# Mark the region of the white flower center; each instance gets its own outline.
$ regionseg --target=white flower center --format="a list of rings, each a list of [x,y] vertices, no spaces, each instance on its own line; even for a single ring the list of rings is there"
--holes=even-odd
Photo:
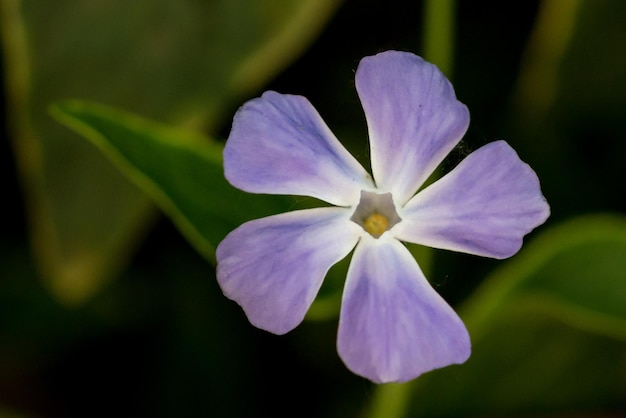
[[[359,225],[374,238],[378,238],[385,232],[401,221],[392,199],[391,193],[387,193],[379,194],[374,192],[362,191],[360,201],[350,219]]]

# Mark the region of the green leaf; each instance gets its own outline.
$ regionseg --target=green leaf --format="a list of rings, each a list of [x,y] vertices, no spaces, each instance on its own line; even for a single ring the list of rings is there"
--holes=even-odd
[[[265,195],[251,195],[234,188],[224,179],[222,163],[222,145],[190,132],[161,125],[118,110],[92,103],[77,101],[61,102],[52,108],[52,113],[59,121],[83,136],[105,153],[117,167],[152,198],[170,217],[201,254],[211,261],[215,260],[214,249],[226,234],[246,220],[283,211],[292,203],[288,198]]]
[[[71,98],[93,100],[126,109],[166,123],[212,132],[229,117],[245,95],[251,94],[295,58],[312,41],[340,3],[336,0],[271,0],[260,2],[248,0],[173,1],[169,0],[90,0],[28,1],[0,0],[0,13],[10,128],[29,213],[30,230],[40,268],[53,293],[62,301],[75,304],[86,300],[106,281],[122,269],[154,217],[154,211],[146,197],[89,144],[51,119],[47,113],[48,104]]]
[[[484,322],[513,298],[533,297],[538,304],[551,307],[550,314],[561,316],[561,309],[576,309],[595,316],[597,320],[617,321],[611,335],[626,339],[626,223],[626,219],[618,216],[602,215],[575,218],[539,236],[518,255],[495,272],[467,306],[467,321],[479,323]],[[562,318],[574,325],[581,325],[571,311]],[[593,330],[600,333],[608,323],[596,322]]]
[[[626,247],[626,217],[597,215],[574,219],[548,230],[531,242],[520,253],[489,276],[460,312],[470,332],[474,352],[466,364],[434,371],[410,384],[410,416],[456,416],[460,415],[501,416],[507,414],[531,414],[570,410],[603,410],[623,404],[626,394]]]
[[[536,25],[531,35],[521,66],[510,113],[510,126],[505,136],[516,140],[515,148],[540,175],[544,192],[554,209],[553,215],[557,217],[623,208],[623,168],[626,146],[623,116],[626,105],[626,54],[616,53],[616,47],[626,43],[626,27],[623,23],[623,17],[626,13],[626,3],[618,0],[545,0],[541,4]]]

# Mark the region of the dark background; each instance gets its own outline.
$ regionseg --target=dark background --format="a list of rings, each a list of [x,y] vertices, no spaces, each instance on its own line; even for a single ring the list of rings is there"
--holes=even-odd
[[[164,216],[149,233],[125,272],[85,307],[69,310],[58,305],[39,283],[29,246],[24,206],[8,134],[3,124],[0,161],[3,195],[0,248],[6,262],[0,280],[0,404],[33,417],[99,417],[122,416],[163,417],[235,416],[354,416],[372,398],[373,384],[350,373],[339,360],[335,348],[336,321],[306,322],[286,336],[275,336],[252,327],[236,304],[223,297],[214,279],[213,267],[201,258]],[[462,145],[450,155],[448,170],[472,150],[496,139],[506,139],[538,172],[552,209],[551,224],[578,214],[601,211],[625,211],[626,202],[620,180],[623,176],[623,116],[614,124],[605,124],[603,112],[569,127],[568,147],[542,155],[526,132],[518,130],[509,118],[511,95],[529,35],[536,18],[539,2],[463,1],[458,4],[455,60],[452,78],[459,99],[469,107],[472,119]],[[366,125],[352,80],[359,58],[391,48],[421,53],[422,2],[347,0],[310,48],[263,89],[307,96],[336,134],[362,162],[367,163]],[[455,306],[464,300],[498,261],[438,251],[432,279],[438,291]],[[229,118],[223,120],[218,135],[225,140],[231,124]],[[573,164],[591,174],[572,173]]]

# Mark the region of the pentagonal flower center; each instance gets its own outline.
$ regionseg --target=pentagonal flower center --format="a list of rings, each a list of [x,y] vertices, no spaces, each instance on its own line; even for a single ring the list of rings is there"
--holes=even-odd
[[[375,238],[379,238],[383,233],[391,228],[401,220],[395,208],[391,193],[384,193],[380,194],[372,192],[362,191],[360,201],[350,219],[354,222],[358,224],[367,232]]]

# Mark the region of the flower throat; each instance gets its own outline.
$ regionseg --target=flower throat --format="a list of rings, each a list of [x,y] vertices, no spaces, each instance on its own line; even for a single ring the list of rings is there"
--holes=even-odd
[[[397,213],[390,193],[379,194],[373,192],[361,191],[361,196],[360,201],[350,219],[359,225],[374,238],[378,238],[385,232],[401,221],[401,219]]]

